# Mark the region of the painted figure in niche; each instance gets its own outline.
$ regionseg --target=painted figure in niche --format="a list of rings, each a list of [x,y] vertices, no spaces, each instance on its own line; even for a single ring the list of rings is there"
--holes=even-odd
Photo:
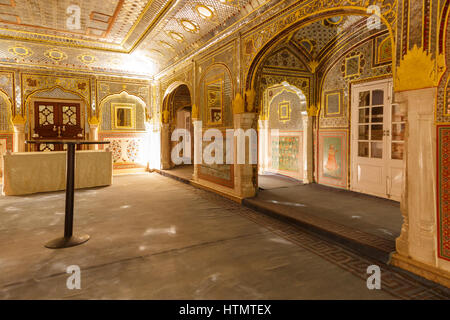
[[[337,172],[335,171],[339,170],[339,166],[336,160],[336,154],[338,151],[333,144],[330,144],[329,147],[328,152],[328,156],[327,163],[325,167],[330,173]]]

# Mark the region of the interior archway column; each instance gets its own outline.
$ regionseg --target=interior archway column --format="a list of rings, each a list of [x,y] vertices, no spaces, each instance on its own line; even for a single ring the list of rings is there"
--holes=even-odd
[[[313,144],[312,123],[313,119],[305,112],[302,113],[303,131],[303,184],[313,183]]]
[[[396,253],[392,255],[391,264],[406,269],[429,279],[450,286],[450,264],[437,257],[437,218],[436,195],[436,127],[434,120],[434,110],[437,88],[430,88],[402,91],[395,94],[395,101],[407,110],[407,122],[405,142],[405,175],[401,208],[404,221],[400,235],[396,242]]]
[[[99,133],[99,122],[98,120],[95,116],[91,118],[89,122],[89,139],[94,141],[98,141]],[[90,149],[93,150],[98,150],[98,145],[94,144],[96,145],[90,145]]]
[[[20,115],[16,115],[13,120],[14,132],[14,137],[13,152],[25,152],[25,142],[26,138],[25,133],[25,126],[26,122],[24,118]]]
[[[170,123],[162,123],[161,126],[161,168],[162,170],[166,170],[171,168],[171,164],[170,157],[171,157],[170,142],[171,137],[170,136]]]
[[[202,121],[199,121],[198,116],[194,118],[198,112],[193,110],[193,120],[194,132],[194,136],[191,140],[194,144],[193,164],[194,164],[193,178],[194,182],[199,180],[198,174],[199,170],[199,165],[201,164],[202,158]]]
[[[268,167],[268,159],[269,155],[268,151],[269,135],[268,120],[264,119],[260,119],[259,121],[258,119],[258,127],[259,135],[258,133],[259,143],[258,141],[259,148],[258,152],[259,162],[259,174],[263,174],[263,172],[267,171]]]
[[[235,160],[234,168],[235,178],[235,191],[239,197],[243,198],[252,197],[256,195],[256,190],[255,186],[253,182],[253,169],[254,165],[250,163],[250,154],[253,150],[249,150],[252,146],[248,138],[249,143],[245,143],[245,152],[247,156],[244,164],[237,163],[237,158],[239,146],[238,145],[236,135],[234,139],[235,143],[235,152],[234,156]],[[242,129],[245,132],[250,129],[254,129],[253,124],[256,117],[256,113],[234,113],[234,125],[235,133],[238,129]],[[253,147],[257,149],[257,141],[255,141]]]

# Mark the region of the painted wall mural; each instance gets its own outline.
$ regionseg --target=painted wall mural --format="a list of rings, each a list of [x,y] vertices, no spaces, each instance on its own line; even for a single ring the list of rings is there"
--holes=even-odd
[[[101,133],[99,135],[99,140],[104,141],[110,141],[109,147],[112,152],[113,160],[113,169],[129,169],[146,167],[148,148],[148,136],[145,134],[123,134]]]
[[[199,166],[198,175],[200,179],[206,180],[221,185],[232,188],[234,185],[234,165],[230,164],[214,164],[216,163],[211,164],[203,163],[198,165]],[[227,143],[231,143],[226,136],[225,132],[222,132],[223,138],[223,149],[222,153],[224,157],[224,163],[225,159]],[[210,142],[203,142],[202,146],[204,154],[206,148]]]
[[[271,165],[272,169],[283,171],[293,171],[295,172],[299,170],[299,150],[300,144],[299,140],[300,136],[279,136],[278,139],[272,136],[271,145],[272,150]]]
[[[450,126],[446,125],[441,126],[437,126],[437,138],[438,142],[437,153],[438,168],[437,181],[437,212],[438,214],[437,218],[438,224],[438,256],[444,259],[450,260]]]
[[[338,131],[321,131],[319,134],[319,177],[318,182],[322,184],[330,185],[330,186],[346,188],[347,186],[347,150],[348,143],[346,130],[340,130]]]

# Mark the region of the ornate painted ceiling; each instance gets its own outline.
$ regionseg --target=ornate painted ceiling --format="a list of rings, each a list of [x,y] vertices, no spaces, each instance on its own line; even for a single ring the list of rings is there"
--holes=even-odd
[[[48,69],[61,69],[77,71],[115,73],[129,75],[150,76],[174,62],[197,50],[217,34],[226,29],[255,9],[265,4],[269,7],[274,0],[45,0],[0,0],[0,64],[15,66],[30,66]],[[292,40],[307,50],[313,59],[337,34],[362,17],[336,17],[310,24],[293,35]]]
[[[249,5],[249,0],[47,0],[0,0],[0,63],[14,65],[28,65],[49,68],[61,68],[78,70],[126,73],[140,75],[151,75],[161,68],[194,50],[218,32],[237,20],[247,11],[242,9]],[[268,0],[257,0],[252,3],[262,4]]]

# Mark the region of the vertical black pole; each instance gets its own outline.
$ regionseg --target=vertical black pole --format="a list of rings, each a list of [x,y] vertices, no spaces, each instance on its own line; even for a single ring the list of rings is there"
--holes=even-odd
[[[71,143],[67,143],[67,161],[66,172],[67,176],[66,181],[66,196],[65,219],[65,223],[64,238],[70,238],[73,233],[73,220],[74,198],[74,178],[75,156],[75,144]]]

